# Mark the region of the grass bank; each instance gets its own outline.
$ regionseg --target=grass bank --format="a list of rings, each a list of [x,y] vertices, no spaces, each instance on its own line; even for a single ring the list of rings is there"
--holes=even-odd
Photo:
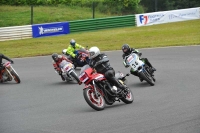
[[[102,30],[89,32],[84,32],[65,35],[40,38],[36,38],[20,40],[16,40],[10,41],[0,42],[0,51],[6,55],[13,58],[20,57],[40,56],[45,55],[49,55],[55,52],[61,53],[62,49],[66,48],[69,44],[70,39],[73,38],[80,44],[84,46],[88,45],[89,47],[94,46],[98,46],[102,51],[111,50],[120,50],[123,43],[128,43],[131,47],[138,48],[158,47],[175,46],[198,45],[200,45],[200,20],[190,20],[192,21],[177,22],[150,26],[138,27],[134,27],[118,28]]]
[[[49,23],[56,22],[60,22],[78,20],[89,19],[93,18],[92,6],[91,8],[79,7],[70,7],[62,5],[58,5],[57,7],[45,6],[34,6],[33,9],[33,24]],[[30,25],[31,23],[31,6],[13,6],[1,5],[0,8],[0,27],[17,26],[26,25]],[[99,18],[108,17],[112,15],[106,14],[104,14],[97,11],[95,11],[95,18]]]

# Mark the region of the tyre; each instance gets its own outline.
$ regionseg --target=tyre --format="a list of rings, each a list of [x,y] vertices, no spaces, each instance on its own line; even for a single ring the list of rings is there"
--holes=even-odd
[[[99,96],[97,98],[95,95],[93,90],[89,88],[87,88],[83,90],[83,93],[85,101],[87,102],[90,107],[98,111],[104,110],[105,106],[105,102],[103,97],[99,92]]]
[[[21,81],[19,77],[16,72],[12,71],[11,73],[13,77],[16,82],[16,83],[20,83]]]
[[[126,95],[124,95],[126,96],[120,99],[124,102],[124,103],[129,104],[133,102],[134,101],[134,97],[132,92],[129,88],[128,91]]]
[[[73,70],[70,74],[79,84],[80,81],[77,75]]]
[[[140,77],[146,81],[152,86],[154,86],[154,81],[150,74],[145,70],[145,72],[141,72],[139,75]]]

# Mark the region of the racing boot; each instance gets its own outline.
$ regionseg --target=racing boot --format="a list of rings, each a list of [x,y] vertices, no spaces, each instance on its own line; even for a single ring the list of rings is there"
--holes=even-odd
[[[62,74],[60,75],[62,80],[65,81],[65,79]]]
[[[83,83],[80,81],[77,83],[80,85]]]
[[[153,75],[154,77],[154,71],[155,71],[157,70],[153,67],[150,67],[152,77]]]
[[[123,90],[127,91],[127,86],[122,82],[124,81],[119,80],[120,84],[119,82],[119,87],[122,91]]]
[[[126,85],[123,84],[123,81],[119,80],[113,80],[114,85],[120,89],[116,91],[118,92],[116,93],[120,93],[124,90],[128,90],[127,89]]]
[[[151,68],[153,72],[157,70],[153,67]]]

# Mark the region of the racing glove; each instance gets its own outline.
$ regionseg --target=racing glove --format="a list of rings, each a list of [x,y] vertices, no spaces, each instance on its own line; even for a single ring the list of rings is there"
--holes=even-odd
[[[76,54],[74,58],[77,59],[78,59],[78,55]]]
[[[125,65],[126,68],[130,67],[128,66],[130,65]]]
[[[10,60],[11,64],[14,64],[14,61],[12,60]]]

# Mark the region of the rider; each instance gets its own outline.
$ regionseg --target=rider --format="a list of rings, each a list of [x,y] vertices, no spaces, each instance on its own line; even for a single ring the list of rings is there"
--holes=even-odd
[[[61,77],[64,82],[65,80],[65,79],[62,74],[62,72],[59,66],[59,65],[63,60],[67,60],[65,61],[72,63],[70,60],[65,57],[61,55],[56,54],[58,53],[53,53],[52,56],[53,62],[53,66],[54,68],[58,73]],[[79,82],[79,86],[81,83],[82,82]]]
[[[123,53],[122,57],[123,59],[127,56],[132,53],[134,53],[138,54],[139,57],[141,57],[142,53],[140,53],[137,49],[131,48],[130,47],[128,44],[123,44],[122,49]],[[151,64],[147,58],[139,58],[142,60],[151,68],[152,72],[156,71],[156,70]],[[131,68],[130,73],[132,74],[136,76],[137,76],[137,73],[133,71],[132,70]],[[125,67],[129,67],[126,63],[125,66]]]
[[[77,43],[75,43],[77,42],[73,39],[70,40],[70,46],[69,44],[68,48],[63,50],[63,54],[67,54],[71,56],[69,57],[73,60],[77,58],[77,53],[76,49],[85,48]]]
[[[105,78],[112,83],[121,89],[124,90],[126,89],[126,87],[120,84],[116,78],[115,75],[115,71],[110,65],[108,57],[104,53],[100,53],[100,51],[98,47],[94,46],[89,49],[89,55],[90,61],[89,63],[90,67],[94,68],[96,71],[97,72],[105,75]]]
[[[13,64],[15,62],[3,54],[0,53],[0,80],[2,83],[3,79],[1,79],[2,75],[2,71],[4,67],[3,68],[2,59],[5,59],[9,61]]]

